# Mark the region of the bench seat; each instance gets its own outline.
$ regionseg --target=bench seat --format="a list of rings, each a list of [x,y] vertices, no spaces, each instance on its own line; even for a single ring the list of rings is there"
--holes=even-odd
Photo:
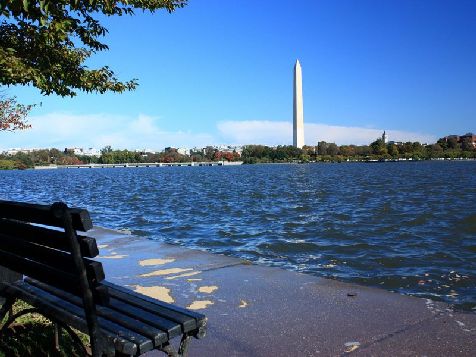
[[[107,306],[96,305],[96,310],[102,334],[114,348],[118,352],[125,355],[134,356],[140,355],[153,349],[160,349],[174,337],[195,332],[194,337],[201,338],[205,333],[206,318],[202,315],[148,297],[108,282],[103,281],[104,285],[107,285],[110,296]],[[88,330],[81,299],[77,296],[30,278],[10,284],[5,284],[0,287],[1,294],[20,299],[36,307],[44,316],[53,318],[64,325],[72,327],[87,334]]]
[[[171,356],[186,356],[191,337],[204,338],[207,320],[204,315],[145,296],[106,281],[102,262],[93,260],[99,253],[95,239],[86,235],[93,226],[88,211],[80,208],[70,208],[63,202],[46,205],[7,201],[0,201],[0,286],[0,297],[5,299],[0,309],[0,323],[8,313],[9,317],[0,329],[0,335],[17,317],[30,312],[38,312],[49,318],[55,325],[55,350],[59,349],[59,332],[58,325],[69,333],[76,344],[81,346],[85,355],[89,354],[71,327],[89,335],[92,357],[115,356],[137,356],[154,349],[160,350]],[[13,314],[10,308],[17,298],[30,304],[32,308]],[[176,352],[170,340],[182,336]],[[16,273],[10,276],[10,270]]]

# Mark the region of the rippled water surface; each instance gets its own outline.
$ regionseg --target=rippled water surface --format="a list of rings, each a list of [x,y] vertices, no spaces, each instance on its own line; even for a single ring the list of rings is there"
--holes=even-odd
[[[245,258],[259,263],[386,288],[393,291],[447,301],[458,307],[474,311],[476,304],[476,162],[420,162],[406,163],[275,165],[258,165],[231,167],[184,167],[6,171],[0,172],[0,199],[49,203],[59,200],[89,209],[96,225],[119,229],[127,229],[140,236]]]

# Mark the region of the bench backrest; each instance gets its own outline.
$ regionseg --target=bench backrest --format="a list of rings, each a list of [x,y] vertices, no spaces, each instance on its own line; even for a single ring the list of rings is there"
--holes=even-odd
[[[0,265],[81,297],[91,339],[93,355],[98,355],[99,347],[102,340],[97,320],[96,309],[96,303],[107,305],[109,298],[107,286],[99,284],[105,279],[102,263],[89,259],[99,254],[95,239],[76,234],[76,230],[84,232],[92,228],[92,222],[87,210],[74,208],[68,208],[66,204],[59,202],[49,205],[44,205],[7,201],[0,201]]]
[[[108,298],[107,288],[99,284],[105,277],[101,263],[90,259],[98,255],[98,250],[95,239],[85,236],[77,235],[75,230],[86,231],[92,228],[92,224],[88,211],[83,209],[69,208],[64,203],[56,203],[52,205],[42,205],[5,201],[0,201],[0,265],[38,280],[80,296],[84,293],[81,288],[80,280],[83,268],[86,274],[88,285],[97,303],[106,303]],[[71,240],[76,240],[79,247],[79,254],[75,255]],[[67,221],[71,221],[70,228],[66,227]],[[83,264],[77,262],[78,257]],[[31,224],[41,224],[41,226]]]

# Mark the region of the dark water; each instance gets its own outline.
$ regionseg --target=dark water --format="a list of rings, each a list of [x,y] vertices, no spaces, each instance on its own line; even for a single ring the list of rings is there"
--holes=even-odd
[[[476,310],[476,162],[421,162],[409,163],[278,165],[259,165],[232,167],[184,167],[26,171],[0,171],[0,199],[50,203],[57,200],[63,200],[71,205],[89,208],[96,225],[129,230],[135,234],[149,238],[241,257],[260,263],[313,274],[382,287],[394,291],[446,301],[466,310]]]

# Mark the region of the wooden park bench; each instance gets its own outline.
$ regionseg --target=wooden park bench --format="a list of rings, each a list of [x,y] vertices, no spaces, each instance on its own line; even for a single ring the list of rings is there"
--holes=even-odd
[[[95,239],[83,234],[78,236],[77,231],[85,232],[93,227],[87,210],[67,207],[65,203],[55,203],[50,206],[4,201],[0,201],[0,265],[21,274],[22,279],[12,282],[0,281],[0,296],[5,300],[0,310],[0,323],[8,314],[8,318],[1,329],[0,334],[18,317],[26,313],[37,312],[54,322],[56,347],[60,330],[64,329],[80,347],[84,354],[88,352],[72,328],[89,335],[92,356],[136,356],[154,349],[160,350],[171,356],[186,355],[191,337],[200,338],[205,337],[206,317],[201,314],[154,299],[105,281],[105,275],[101,263],[92,259],[99,254]],[[13,314],[11,308],[16,299],[21,299],[33,307]],[[180,336],[181,340],[176,349],[170,341]]]

